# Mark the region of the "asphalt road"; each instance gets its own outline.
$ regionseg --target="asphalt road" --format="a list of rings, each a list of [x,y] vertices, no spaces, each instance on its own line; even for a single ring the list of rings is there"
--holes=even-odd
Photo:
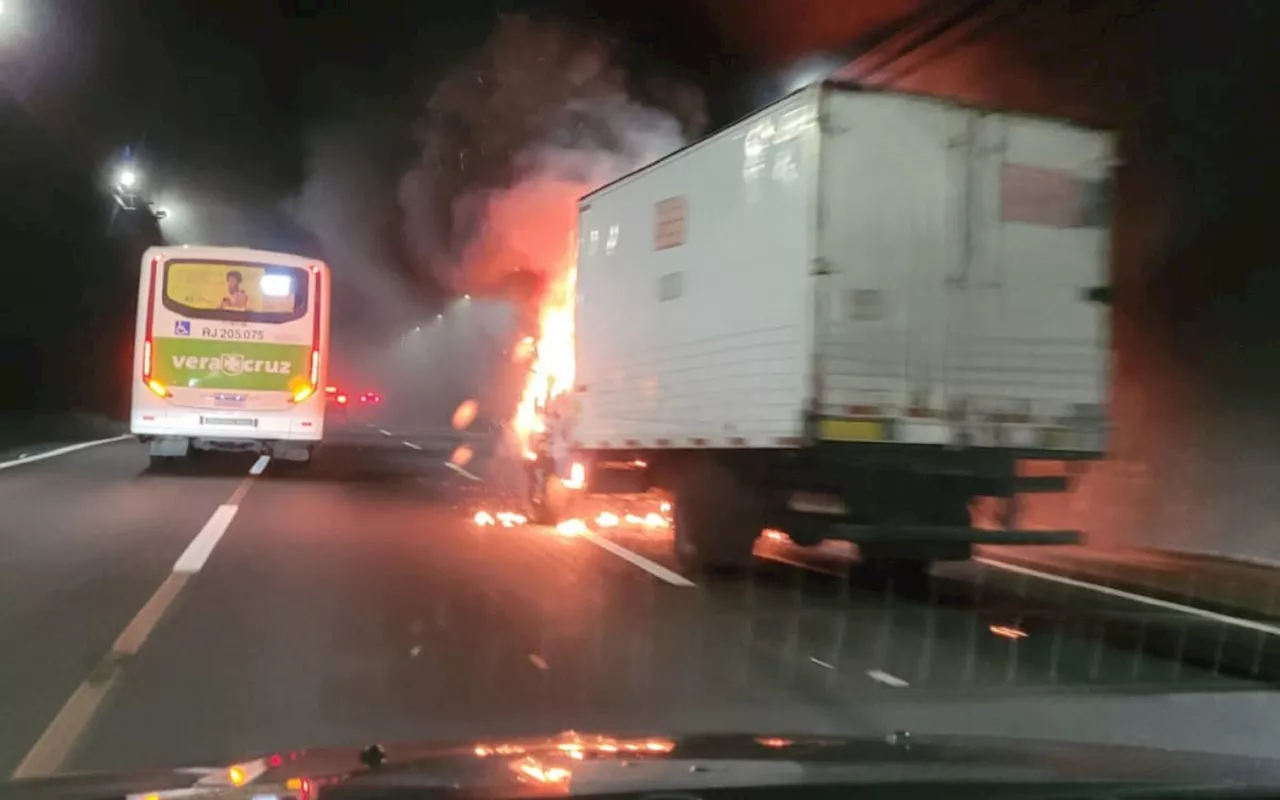
[[[0,471],[0,770],[57,771],[223,763],[247,756],[317,745],[584,731],[675,733],[715,731],[869,733],[906,729],[1143,743],[1273,755],[1280,710],[1260,663],[1272,636],[983,563],[947,565],[923,591],[902,592],[861,575],[841,550],[799,551],[784,542],[763,541],[754,574],[734,581],[679,574],[664,531],[619,528],[574,536],[535,526],[478,526],[473,515],[510,509],[490,453],[480,446],[461,471],[444,465],[455,438],[417,435],[372,423],[353,425],[306,470],[239,457],[211,458],[169,474],[151,474],[144,446],[128,441],[93,447]]]

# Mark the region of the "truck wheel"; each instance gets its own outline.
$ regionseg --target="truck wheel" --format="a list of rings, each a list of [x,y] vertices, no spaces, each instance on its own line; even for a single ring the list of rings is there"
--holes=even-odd
[[[710,462],[690,470],[676,489],[674,508],[674,543],[676,556],[683,566],[692,571],[738,573],[751,566],[753,546],[763,527],[761,510],[757,499],[726,467]]]
[[[526,504],[529,518],[534,524],[553,526],[560,522],[564,514],[566,492],[555,474],[551,471],[549,463],[540,459],[530,465],[527,479]]]

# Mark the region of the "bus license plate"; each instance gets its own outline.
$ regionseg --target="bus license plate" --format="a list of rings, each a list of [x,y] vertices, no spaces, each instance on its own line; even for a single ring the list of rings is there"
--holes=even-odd
[[[248,427],[257,427],[257,420],[253,418],[218,417],[212,416],[202,416],[200,419],[202,425],[218,425]]]

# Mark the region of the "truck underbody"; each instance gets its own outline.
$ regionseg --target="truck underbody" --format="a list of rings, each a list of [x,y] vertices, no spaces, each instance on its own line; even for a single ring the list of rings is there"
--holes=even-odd
[[[883,447],[843,443],[826,443],[806,448],[782,450],[599,450],[574,452],[573,463],[582,465],[581,485],[567,483],[569,467],[542,451],[530,465],[530,513],[532,520],[550,525],[571,514],[578,498],[658,492],[671,503],[676,556],[691,569],[736,570],[749,564],[754,542],[766,528],[782,531],[798,545],[811,546],[830,539],[855,543],[865,564],[896,570],[923,571],[931,562],[968,559],[975,544],[1075,544],[1081,537],[1075,530],[1018,530],[1019,497],[1028,493],[1062,491],[1068,486],[1066,476],[1019,477],[1017,460],[1037,457],[1061,460],[1061,456],[1005,450]],[[972,526],[970,504],[978,497],[1002,497],[1005,513],[998,529],[980,529]]]

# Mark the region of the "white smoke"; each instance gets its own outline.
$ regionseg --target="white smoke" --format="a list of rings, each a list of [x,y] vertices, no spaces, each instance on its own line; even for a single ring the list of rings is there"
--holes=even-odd
[[[350,317],[376,328],[392,320],[402,327],[422,317],[403,274],[396,268],[399,208],[387,189],[394,183],[397,166],[388,157],[388,143],[394,143],[394,123],[374,111],[365,111],[316,127],[306,139],[305,183],[290,204],[291,216],[319,240],[324,257],[334,271],[335,302],[350,301]]]
[[[596,34],[507,15],[474,56],[440,82],[416,128],[419,157],[401,182],[400,199],[405,216],[407,246],[417,268],[456,292],[514,294],[542,285],[564,267],[564,249],[575,227],[576,201],[583,193],[678,149],[706,126],[703,96],[693,87],[673,83],[651,84],[646,97],[638,97],[613,43]]]

